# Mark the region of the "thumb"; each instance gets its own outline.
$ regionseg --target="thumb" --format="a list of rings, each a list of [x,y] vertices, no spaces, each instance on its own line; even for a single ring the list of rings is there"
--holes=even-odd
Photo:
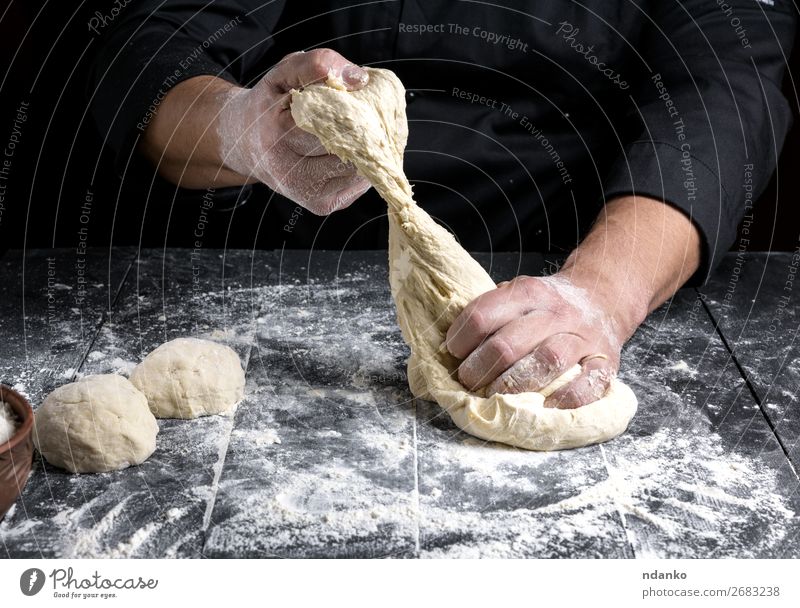
[[[265,81],[282,93],[314,83],[324,81],[330,78],[341,82],[349,90],[360,89],[368,83],[368,73],[360,67],[352,63],[336,52],[330,49],[315,49],[308,52],[301,51],[287,55],[265,76]]]

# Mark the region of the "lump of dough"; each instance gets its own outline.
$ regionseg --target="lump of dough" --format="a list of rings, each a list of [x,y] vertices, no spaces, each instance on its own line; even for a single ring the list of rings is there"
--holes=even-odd
[[[163,344],[151,352],[131,373],[130,380],[146,396],[150,409],[156,417],[189,419],[228,411],[244,397],[245,376],[237,353],[230,347],[205,340],[190,338],[179,338]]]
[[[76,382],[59,387],[49,394],[35,413],[33,438],[37,449],[49,463],[76,473],[113,471],[140,464],[155,451],[158,426],[155,418],[149,410],[145,396],[125,378],[118,375],[87,375]]]

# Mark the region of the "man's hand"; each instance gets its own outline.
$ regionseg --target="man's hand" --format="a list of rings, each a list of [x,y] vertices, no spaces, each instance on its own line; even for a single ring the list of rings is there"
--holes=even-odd
[[[459,380],[470,390],[486,387],[488,393],[515,393],[539,390],[577,363],[581,364],[583,373],[545,399],[545,407],[578,408],[602,397],[619,366],[621,347],[650,312],[670,297],[699,267],[701,237],[696,227],[681,211],[663,202],[645,197],[624,197],[608,202],[586,239],[573,252],[557,274],[543,278],[521,276],[477,298],[462,311],[447,332],[446,346],[453,355],[463,360],[458,370]]]
[[[290,110],[290,90],[332,78],[351,91],[363,87],[368,81],[368,73],[329,48],[289,54],[250,89],[235,86],[221,79],[209,76],[191,78],[175,86],[166,96],[145,133],[141,149],[170,181],[189,188],[238,185],[259,180],[317,215],[325,215],[349,205],[369,188],[367,180],[357,174],[355,168],[326,152],[317,138],[295,126]]]
[[[487,386],[487,394],[537,391],[545,387],[577,363],[582,365],[582,374],[546,398],[545,407],[575,408],[601,398],[618,370],[621,345],[627,337],[607,312],[608,305],[563,275],[541,278],[520,276],[477,298],[467,306],[448,331],[446,345],[453,355],[464,360],[458,370],[460,383],[472,390]]]
[[[329,49],[318,49],[307,53],[299,52],[287,56],[253,88],[232,91],[220,115],[219,138],[222,148],[222,159],[226,167],[246,177],[254,177],[317,215],[325,215],[349,205],[369,188],[367,180],[357,174],[354,167],[327,153],[318,138],[296,127],[290,111],[290,91],[328,78],[338,81],[351,90],[363,87],[368,81],[368,73]]]

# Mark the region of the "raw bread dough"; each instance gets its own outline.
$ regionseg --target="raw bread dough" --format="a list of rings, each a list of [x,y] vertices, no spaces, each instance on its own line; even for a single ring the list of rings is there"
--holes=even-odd
[[[484,396],[466,390],[457,380],[456,370],[460,362],[442,347],[448,328],[467,303],[479,295],[495,288],[495,283],[475,260],[457,243],[454,237],[414,203],[411,187],[401,167],[408,134],[404,88],[392,71],[368,68],[370,82],[361,90],[349,92],[337,82],[313,85],[292,93],[291,113],[298,127],[318,136],[325,148],[345,161],[352,162],[388,204],[390,281],[402,333],[412,352],[408,362],[409,386],[416,397],[437,401],[460,428],[478,437],[535,450],[548,450],[578,447],[611,439],[625,430],[638,405],[632,390],[616,379],[602,399],[577,409],[544,408],[544,397],[554,389],[552,385],[541,392]],[[563,384],[581,370],[577,365],[552,384]]]
[[[157,418],[178,418],[189,419],[228,411],[244,397],[245,376],[237,353],[229,347],[211,341],[191,338],[179,338],[161,345],[151,352],[131,373],[130,380],[146,397],[151,410]]]
[[[155,417],[149,410],[145,396],[125,378],[117,374],[86,376],[75,382],[61,386],[49,394],[35,413],[33,439],[38,450],[49,463],[76,473],[112,471],[143,463],[155,450],[158,427]]]

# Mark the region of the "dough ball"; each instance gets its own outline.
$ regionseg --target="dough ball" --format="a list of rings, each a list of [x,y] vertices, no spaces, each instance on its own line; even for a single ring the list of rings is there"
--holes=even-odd
[[[60,387],[51,392],[36,411],[33,438],[37,449],[49,463],[76,473],[113,471],[140,464],[155,451],[158,424],[149,409],[144,395],[121,375],[88,375],[75,382]]]
[[[146,397],[151,410],[157,418],[178,418],[189,419],[228,411],[244,397],[245,376],[237,353],[231,348],[211,341],[189,338],[179,338],[163,344],[150,353],[131,373],[130,380]]]

